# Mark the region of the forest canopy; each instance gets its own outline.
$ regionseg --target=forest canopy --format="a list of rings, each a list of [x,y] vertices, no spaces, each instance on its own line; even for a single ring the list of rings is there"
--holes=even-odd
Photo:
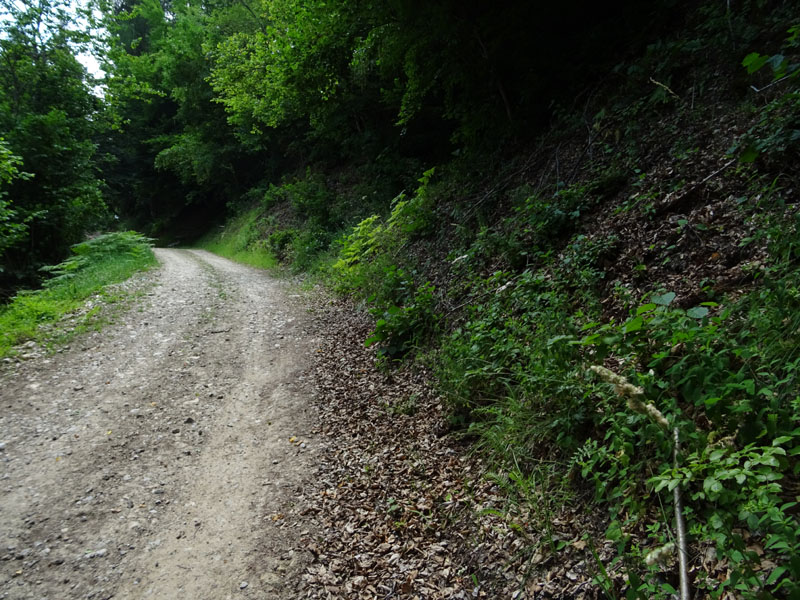
[[[3,17],[0,28],[0,135],[2,142],[0,192],[0,218],[4,224],[0,234],[0,276],[4,288],[35,282],[37,267],[59,261],[71,244],[81,241],[86,232],[100,223],[107,212],[97,166],[95,136],[103,129],[98,119],[101,112],[100,102],[92,93],[90,79],[75,54],[88,48],[93,40],[77,22],[78,16],[68,2],[14,2],[3,0],[1,7]]]
[[[3,241],[3,289],[36,282],[38,267],[62,259],[70,245],[114,215],[151,233],[195,231],[226,213],[226,207],[251,198],[304,165],[368,164],[385,183],[384,203],[408,183],[396,165],[430,165],[453,154],[488,151],[502,143],[532,138],[558,103],[567,102],[592,74],[643,43],[676,12],[676,2],[599,4],[531,2],[486,3],[478,2],[241,0],[236,2],[144,1],[94,2],[83,10],[57,0],[39,2],[3,0],[0,39],[0,131],[11,156],[19,157],[25,177],[4,176],[5,217],[15,224]],[[94,95],[95,82],[75,56],[92,49],[101,54],[105,74],[101,97]]]

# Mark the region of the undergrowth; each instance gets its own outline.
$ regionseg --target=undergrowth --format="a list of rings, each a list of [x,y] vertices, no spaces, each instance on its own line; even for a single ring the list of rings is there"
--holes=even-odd
[[[99,293],[104,294],[104,288],[112,284],[122,282],[138,271],[146,269],[157,263],[150,246],[150,240],[134,232],[119,232],[105,234],[73,246],[73,255],[60,264],[42,269],[53,276],[44,284],[43,289],[35,291],[21,291],[0,309],[0,358],[14,353],[14,347],[28,340],[41,340],[53,337],[53,332],[42,327],[55,322],[65,315],[80,310],[87,299]]]
[[[712,546],[718,558],[728,563],[729,578],[722,582],[701,571],[694,576],[694,587],[715,598],[730,590],[743,597],[795,597],[800,591],[800,525],[797,508],[800,443],[800,344],[798,240],[800,214],[786,221],[784,207],[777,206],[764,228],[770,242],[771,262],[758,268],[759,287],[742,298],[702,303],[684,310],[673,306],[674,292],[652,293],[631,306],[628,319],[604,322],[590,295],[580,300],[571,290],[570,279],[578,273],[545,267],[515,276],[500,271],[476,284],[486,294],[470,309],[468,318],[443,340],[437,359],[439,382],[465,425],[520,499],[537,504],[553,491],[540,483],[545,472],[550,480],[585,480],[594,501],[612,515],[605,536],[617,543],[617,561],[623,561],[631,582],[627,598],[666,597],[678,584],[663,581],[670,571],[662,564],[647,565],[646,554],[673,541],[671,491],[680,485],[686,498],[685,514],[694,544]],[[607,364],[642,390],[644,398],[666,418],[666,429],[636,405],[627,405],[615,387],[596,381],[588,367]],[[672,428],[678,428],[683,452],[680,466],[672,466]]]
[[[250,209],[229,222],[221,231],[209,233],[197,242],[197,246],[240,263],[249,265],[264,269],[272,269],[278,265],[278,261],[275,255],[264,241],[264,227],[259,225],[260,209]]]
[[[341,293],[355,294],[368,302],[372,313],[376,318],[375,330],[365,343],[369,345],[378,344],[380,358],[391,360],[400,359],[416,347],[430,340],[436,332],[439,316],[436,312],[436,288],[430,281],[421,279],[417,269],[403,252],[407,244],[431,234],[434,222],[432,209],[431,186],[434,168],[425,172],[419,180],[419,186],[413,196],[407,197],[403,192],[393,200],[390,214],[384,220],[377,214],[363,220],[347,235],[340,240],[340,256],[330,269],[335,288]]]

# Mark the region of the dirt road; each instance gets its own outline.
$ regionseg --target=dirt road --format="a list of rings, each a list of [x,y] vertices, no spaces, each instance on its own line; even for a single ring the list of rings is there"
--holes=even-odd
[[[82,598],[159,599],[293,598],[293,586],[307,559],[298,549],[298,526],[286,518],[315,461],[316,443],[310,432],[310,387],[304,375],[316,342],[308,329],[308,314],[283,285],[260,272],[201,251],[157,250],[162,269],[146,276],[153,281],[144,298],[104,331],[77,338],[65,352],[3,367],[0,383],[0,598],[65,600]]]

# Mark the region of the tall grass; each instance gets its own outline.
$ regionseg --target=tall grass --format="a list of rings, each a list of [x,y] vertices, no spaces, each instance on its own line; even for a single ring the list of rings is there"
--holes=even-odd
[[[106,286],[126,280],[136,272],[157,264],[148,239],[135,232],[118,232],[103,235],[74,246],[72,256],[60,264],[44,269],[54,276],[38,291],[20,291],[8,304],[0,309],[0,358],[13,354],[15,346],[29,340],[39,340],[52,336],[52,332],[45,331],[44,326],[55,322],[65,315],[74,312],[83,307],[86,299],[98,293],[105,293]]]

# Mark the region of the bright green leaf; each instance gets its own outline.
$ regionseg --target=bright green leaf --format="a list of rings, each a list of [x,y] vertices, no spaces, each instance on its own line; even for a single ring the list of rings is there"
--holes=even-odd
[[[766,585],[771,585],[775,583],[788,569],[787,567],[783,566],[779,566],[773,569],[766,581]]]
[[[742,65],[747,69],[748,74],[752,74],[762,68],[766,64],[770,57],[765,55],[762,55],[756,52],[748,54],[742,61]]]
[[[726,451],[726,450],[721,449],[717,449],[713,451],[712,451],[709,457],[710,462],[715,462],[725,455]]]
[[[673,292],[666,292],[666,293],[652,297],[652,301],[656,304],[662,306],[669,306],[673,302],[677,295]]]
[[[627,321],[624,327],[624,333],[629,333],[637,331],[641,329],[644,323],[642,316],[638,316],[628,321]]]
[[[694,307],[686,311],[687,316],[697,319],[701,319],[705,317],[709,314],[709,308],[702,306],[697,306],[699,307]]]
[[[740,162],[745,163],[751,163],[755,161],[759,156],[760,152],[753,144],[749,144],[741,153],[739,158]]]
[[[636,312],[636,316],[641,315],[644,313],[649,312],[656,308],[657,305],[654,303],[649,303],[639,307]]]

